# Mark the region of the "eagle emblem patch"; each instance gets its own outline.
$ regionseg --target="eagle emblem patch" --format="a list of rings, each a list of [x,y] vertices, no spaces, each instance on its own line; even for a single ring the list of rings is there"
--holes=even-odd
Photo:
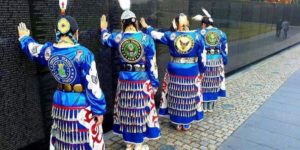
[[[175,43],[175,47],[179,53],[183,54],[187,54],[188,53],[193,49],[194,45],[194,41],[190,35],[187,35],[183,34],[179,36],[175,39],[174,45]]]

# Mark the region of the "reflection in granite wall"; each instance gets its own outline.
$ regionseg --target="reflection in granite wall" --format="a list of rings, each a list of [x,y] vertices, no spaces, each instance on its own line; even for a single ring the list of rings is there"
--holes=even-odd
[[[16,26],[18,22],[23,21],[30,27],[34,38],[41,43],[48,41],[54,42],[54,26],[59,13],[58,0],[1,0],[0,3],[0,36],[0,100],[1,104],[0,121],[0,149],[14,149],[26,146],[24,149],[47,149],[48,140],[51,123],[51,116],[50,116],[53,92],[56,88],[56,83],[49,72],[47,68],[35,65],[27,59],[18,46],[16,30]],[[170,27],[172,19],[182,12],[192,16],[201,12],[201,6],[210,11],[215,21],[215,25],[227,30],[229,37],[236,37],[235,41],[230,41],[229,65],[227,67],[227,72],[237,69],[280,50],[285,45],[274,46],[270,48],[268,46],[281,41],[275,38],[272,33],[259,34],[253,38],[242,40],[238,40],[249,33],[242,31],[243,24],[257,23],[253,31],[261,30],[272,25],[281,18],[289,20],[292,25],[300,25],[299,7],[288,5],[273,5],[264,3],[250,2],[243,2],[224,0],[132,0],[132,9],[136,14],[138,18],[145,17],[148,23],[162,31],[166,30]],[[120,16],[122,12],[120,8],[117,0],[69,0],[67,14],[76,18],[80,28],[80,43],[92,50],[96,57],[97,67],[102,88],[106,97],[108,113],[105,117],[104,125],[105,131],[111,130],[114,95],[116,89],[118,73],[118,56],[117,52],[102,46],[99,40],[99,18],[105,13],[108,17],[110,31],[120,31]],[[161,82],[169,59],[168,49],[165,45],[156,44],[157,49],[159,72],[159,77]],[[199,28],[199,23],[191,20],[191,29]],[[292,42],[286,41],[285,46],[293,44]],[[159,94],[158,94],[156,98],[159,105]],[[255,43],[255,39],[261,42],[259,44]],[[265,46],[257,48],[260,44]],[[29,144],[36,142],[35,146]]]
[[[201,7],[206,8],[212,15],[215,21],[215,26],[216,26],[227,32],[227,35],[229,39],[229,63],[226,67],[226,72],[228,73],[234,71],[247,65],[255,62],[277,52],[290,45],[297,43],[297,40],[292,39],[291,37],[300,32],[297,26],[300,26],[300,16],[294,14],[299,14],[300,12],[299,6],[295,5],[289,5],[273,4],[262,2],[250,2],[230,0],[189,0],[189,14],[193,15],[201,13]],[[294,27],[291,27],[290,34],[291,40],[284,40],[275,37],[275,32],[276,24],[280,19],[287,20]],[[192,22],[191,28],[196,28],[200,26],[196,22]]]
[[[39,84],[37,76],[37,69],[35,65],[26,58],[19,47],[17,31],[17,25],[21,20],[30,26],[30,21],[29,6],[27,1],[21,0],[0,0],[0,14],[1,12],[0,22],[0,95],[0,150],[13,150],[37,141],[45,137],[43,130],[43,122],[41,112],[39,90]]]

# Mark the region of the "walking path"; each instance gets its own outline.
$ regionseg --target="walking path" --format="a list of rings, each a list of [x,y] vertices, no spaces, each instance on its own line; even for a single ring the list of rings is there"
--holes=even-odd
[[[261,150],[281,150],[285,149],[292,150],[300,150],[300,108],[300,70],[299,70],[291,76],[280,88],[280,89],[269,98],[265,104],[261,107],[236,131],[220,146],[220,150],[254,150],[252,149]]]
[[[286,93],[290,89],[296,93],[295,84],[290,83],[289,87],[280,89],[279,91],[283,90],[287,101],[277,99],[270,102],[265,103],[266,100],[271,99],[275,96],[279,97],[284,95],[275,94],[272,98],[271,96],[289,79],[292,74],[300,68],[300,46],[298,45],[250,67],[229,77],[227,80],[228,97],[218,102],[214,112],[205,115],[205,119],[201,122],[193,124],[191,130],[187,132],[176,132],[167,119],[160,118],[160,123],[162,132],[162,136],[159,140],[146,142],[152,150],[160,149],[195,150],[216,149],[220,146],[220,149],[244,149],[235,144],[240,140],[244,143],[250,144],[250,149],[259,149],[258,146],[262,146],[266,149],[285,149],[289,148],[300,149],[296,144],[299,137],[300,130],[296,127],[300,121],[296,114],[300,114],[297,110],[298,105],[293,103],[293,97]],[[104,135],[107,149],[115,150],[124,149],[125,145],[120,138],[110,132]],[[270,119],[266,124],[259,124],[260,119]],[[270,143],[274,142],[275,147],[263,145],[264,141]],[[250,134],[241,139],[240,135]],[[280,127],[286,127],[275,131],[271,131]],[[257,111],[264,103],[267,105]],[[290,128],[286,133],[284,132],[286,128]],[[258,113],[261,118],[255,117]],[[265,128],[269,128],[269,131],[264,131]],[[289,83],[295,81],[288,81],[285,85]],[[273,126],[267,127],[273,123],[274,122]],[[266,137],[271,134],[273,137]],[[254,113],[254,118],[250,116]],[[284,136],[289,138],[279,138]],[[252,141],[257,137],[257,141]],[[283,147],[289,145],[293,147]],[[243,130],[246,126],[247,131]],[[250,118],[249,122],[245,120]],[[275,119],[283,119],[280,121]],[[299,77],[297,82],[300,82]],[[276,123],[276,121],[283,124]],[[294,143],[289,144],[288,142]],[[242,127],[238,129],[241,125]],[[222,144],[225,140],[226,142]]]

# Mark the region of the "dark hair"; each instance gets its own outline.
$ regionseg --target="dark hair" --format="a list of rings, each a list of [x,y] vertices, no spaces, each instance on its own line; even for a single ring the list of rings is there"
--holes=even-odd
[[[68,36],[72,39],[74,43],[77,43],[77,41],[74,37],[73,35],[75,34],[78,29],[79,31],[79,27],[77,21],[75,20],[76,19],[70,16],[66,16],[62,15],[63,16],[59,16],[57,20],[56,27],[56,41],[59,41],[60,37],[63,36]],[[70,29],[69,31],[65,33],[61,33],[61,31],[59,31],[58,26],[59,21],[62,19],[63,18],[64,18],[68,21],[70,25]]]
[[[127,26],[132,25],[136,28],[137,32],[139,29],[139,25],[136,19],[137,18],[128,18],[130,19],[126,19],[122,20],[122,28],[123,32],[124,32]]]
[[[213,22],[210,21],[208,17],[206,17],[206,16],[202,19],[201,24],[204,24],[208,26],[211,25],[213,25]]]

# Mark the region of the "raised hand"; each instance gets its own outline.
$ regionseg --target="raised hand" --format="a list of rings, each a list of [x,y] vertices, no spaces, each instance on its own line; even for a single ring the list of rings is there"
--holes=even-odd
[[[108,23],[106,19],[106,15],[102,15],[101,19],[100,20],[100,28],[103,29],[107,29],[108,25]]]
[[[99,115],[101,116],[94,116],[98,119],[97,120],[96,124],[97,126],[102,125],[104,119],[103,115]]]
[[[148,25],[143,17],[140,19],[140,22],[143,28],[147,28],[148,26]]]
[[[18,29],[19,39],[20,39],[25,36],[29,36],[30,34],[30,30],[28,29],[27,28],[25,23],[21,22],[22,23],[19,23]]]

